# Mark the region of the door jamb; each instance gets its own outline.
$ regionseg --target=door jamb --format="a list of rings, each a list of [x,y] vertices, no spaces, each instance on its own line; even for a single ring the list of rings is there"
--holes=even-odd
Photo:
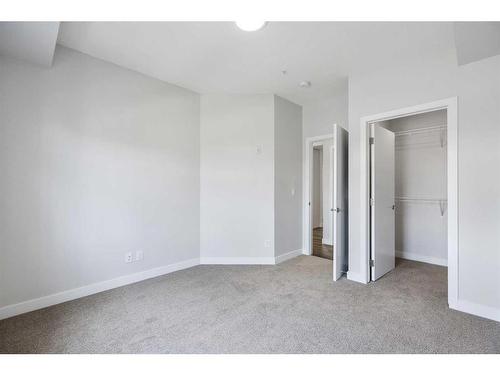
[[[362,117],[360,123],[361,128],[360,138],[361,142],[360,153],[360,203],[360,224],[361,260],[361,280],[355,274],[351,279],[365,283],[369,282],[370,274],[369,261],[370,257],[369,228],[370,223],[369,215],[369,127],[371,123],[439,110],[447,109],[447,169],[448,233],[448,301],[449,307],[454,308],[457,304],[459,293],[458,273],[459,269],[458,244],[458,132],[458,97],[452,97],[446,99],[404,108],[373,115]]]

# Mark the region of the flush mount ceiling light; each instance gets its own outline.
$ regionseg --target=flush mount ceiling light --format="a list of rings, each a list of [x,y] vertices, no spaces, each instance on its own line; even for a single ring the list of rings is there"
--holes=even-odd
[[[242,21],[237,21],[235,22],[237,26],[241,29],[245,31],[256,31],[264,27],[267,23],[268,22],[263,21],[253,20],[246,20]]]
[[[307,88],[311,87],[311,82],[309,81],[301,81],[299,84],[300,87],[303,88]]]

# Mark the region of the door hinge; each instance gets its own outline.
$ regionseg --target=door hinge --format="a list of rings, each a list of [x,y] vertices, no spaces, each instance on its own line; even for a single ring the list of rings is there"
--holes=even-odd
[[[370,198],[369,202],[370,206],[374,206],[374,199],[372,198]]]
[[[311,202],[308,202],[308,206],[311,206]]]
[[[374,144],[374,137],[370,137],[369,140],[369,144],[372,145]]]
[[[374,267],[375,262],[373,261],[375,260],[370,260],[370,267]]]

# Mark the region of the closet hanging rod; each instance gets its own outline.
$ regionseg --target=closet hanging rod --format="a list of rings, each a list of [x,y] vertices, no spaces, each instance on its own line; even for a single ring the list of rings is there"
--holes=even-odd
[[[447,129],[446,125],[442,125],[440,126],[435,126],[419,128],[409,130],[399,131],[395,132],[395,136],[399,136],[410,135],[414,134],[423,133],[441,130],[442,131]]]
[[[447,199],[436,199],[430,198],[432,199],[424,198],[418,198],[400,197],[395,197],[395,200],[400,201],[406,201],[425,202],[429,202],[436,203],[447,202]]]
[[[439,206],[441,217],[443,217],[447,206],[447,199],[433,199],[415,198],[395,197],[395,201],[400,202],[414,202],[431,204],[435,204],[439,205]]]

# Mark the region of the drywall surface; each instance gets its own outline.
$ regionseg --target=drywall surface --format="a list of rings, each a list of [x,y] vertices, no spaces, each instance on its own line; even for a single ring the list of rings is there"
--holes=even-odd
[[[58,46],[52,68],[44,68],[1,57],[0,70],[0,236],[0,307],[199,257],[199,95],[65,48]],[[125,264],[125,252],[143,251],[144,260]]]
[[[278,96],[274,96],[274,138],[275,142],[274,153],[274,190],[275,194],[274,198],[275,212],[274,216],[275,222],[274,228],[275,232],[275,255],[277,256],[301,249],[302,245],[302,121],[302,107]]]
[[[459,161],[459,298],[471,302],[497,308],[497,320],[500,320],[500,246],[500,175],[498,171],[500,163],[500,55],[492,58],[462,66],[459,70],[458,90],[459,102]]]
[[[455,96],[458,96],[458,156],[459,200],[458,204],[459,218],[459,300],[481,309],[494,309],[497,314],[500,307],[500,253],[498,249],[500,245],[500,177],[496,171],[500,162],[500,106],[500,56],[458,67],[454,53],[449,53],[438,59],[423,61],[414,61],[406,65],[369,74],[352,75],[349,82],[349,128],[350,134],[349,157],[349,269],[362,277],[366,269],[361,255],[365,250],[365,244],[360,243],[359,228],[365,224],[360,222],[360,117]]]
[[[0,56],[16,58],[46,67],[50,67],[52,63],[58,35],[59,27],[59,22],[6,22],[2,21],[0,24]]]
[[[500,54],[500,22],[483,22],[453,22],[454,26],[455,44],[458,64],[462,65]]]
[[[333,97],[319,101],[310,103],[303,107],[303,136],[304,140],[309,137],[319,136],[333,134],[333,124],[337,123],[340,126],[348,130],[348,91],[346,86],[345,90],[340,91]]]
[[[274,95],[201,95],[201,211],[200,215],[201,243],[200,253],[202,262],[219,262],[247,263],[254,259],[254,263],[261,263],[274,258]]]
[[[447,114],[445,109],[386,121],[386,128],[396,133],[395,142],[395,193],[396,199],[395,224],[396,256],[409,259],[447,266],[447,161],[446,132]],[[410,133],[406,131],[425,128],[429,130]]]

